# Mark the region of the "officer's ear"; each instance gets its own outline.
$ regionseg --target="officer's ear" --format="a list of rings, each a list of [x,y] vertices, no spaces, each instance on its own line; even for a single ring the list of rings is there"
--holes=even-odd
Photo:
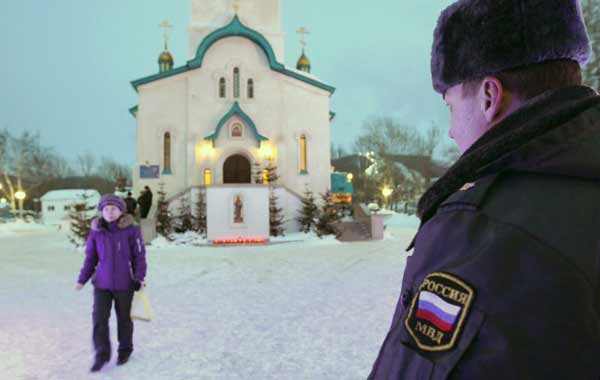
[[[496,78],[491,76],[487,76],[483,78],[479,91],[478,97],[482,113],[489,124],[492,124],[502,117],[503,115],[505,99],[504,98],[508,95],[501,82]]]

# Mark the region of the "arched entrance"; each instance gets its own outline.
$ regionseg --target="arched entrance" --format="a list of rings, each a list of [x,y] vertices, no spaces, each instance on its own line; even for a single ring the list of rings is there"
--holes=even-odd
[[[231,156],[226,159],[223,165],[223,184],[251,183],[251,166],[249,160],[241,154],[236,154]]]

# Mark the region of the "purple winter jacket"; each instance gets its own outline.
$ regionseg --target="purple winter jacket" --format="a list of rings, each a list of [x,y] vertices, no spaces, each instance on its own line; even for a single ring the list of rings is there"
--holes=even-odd
[[[117,222],[107,223],[100,218],[95,218],[92,222],[92,227],[86,243],[85,258],[78,280],[79,284],[84,284],[94,275],[92,282],[96,288],[111,290],[131,290],[133,286],[133,280],[144,281],[147,267],[146,263],[144,242],[139,227],[133,224],[134,221],[132,215],[124,214]]]

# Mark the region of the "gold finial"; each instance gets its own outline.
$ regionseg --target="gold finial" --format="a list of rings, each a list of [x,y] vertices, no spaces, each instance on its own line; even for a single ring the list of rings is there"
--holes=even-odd
[[[310,33],[307,28],[303,27],[300,27],[297,31],[298,34],[301,34],[301,43],[303,50],[304,50],[306,46],[306,42],[305,38],[306,34],[310,34]]]
[[[240,7],[239,2],[239,0],[233,0],[233,8],[236,15],[237,15]]]
[[[169,50],[167,49],[168,33],[168,29],[173,28],[173,24],[172,26],[167,19],[166,19],[162,21],[162,22],[159,26],[159,27],[164,29],[164,42],[165,50]]]

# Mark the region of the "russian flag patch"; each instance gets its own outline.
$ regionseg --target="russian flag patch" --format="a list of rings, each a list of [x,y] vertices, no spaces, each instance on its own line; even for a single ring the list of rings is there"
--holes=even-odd
[[[436,272],[426,276],[411,304],[410,309],[405,320],[405,326],[419,348],[426,351],[439,351],[450,350],[456,342],[474,297],[474,290],[462,280],[447,273]]]

